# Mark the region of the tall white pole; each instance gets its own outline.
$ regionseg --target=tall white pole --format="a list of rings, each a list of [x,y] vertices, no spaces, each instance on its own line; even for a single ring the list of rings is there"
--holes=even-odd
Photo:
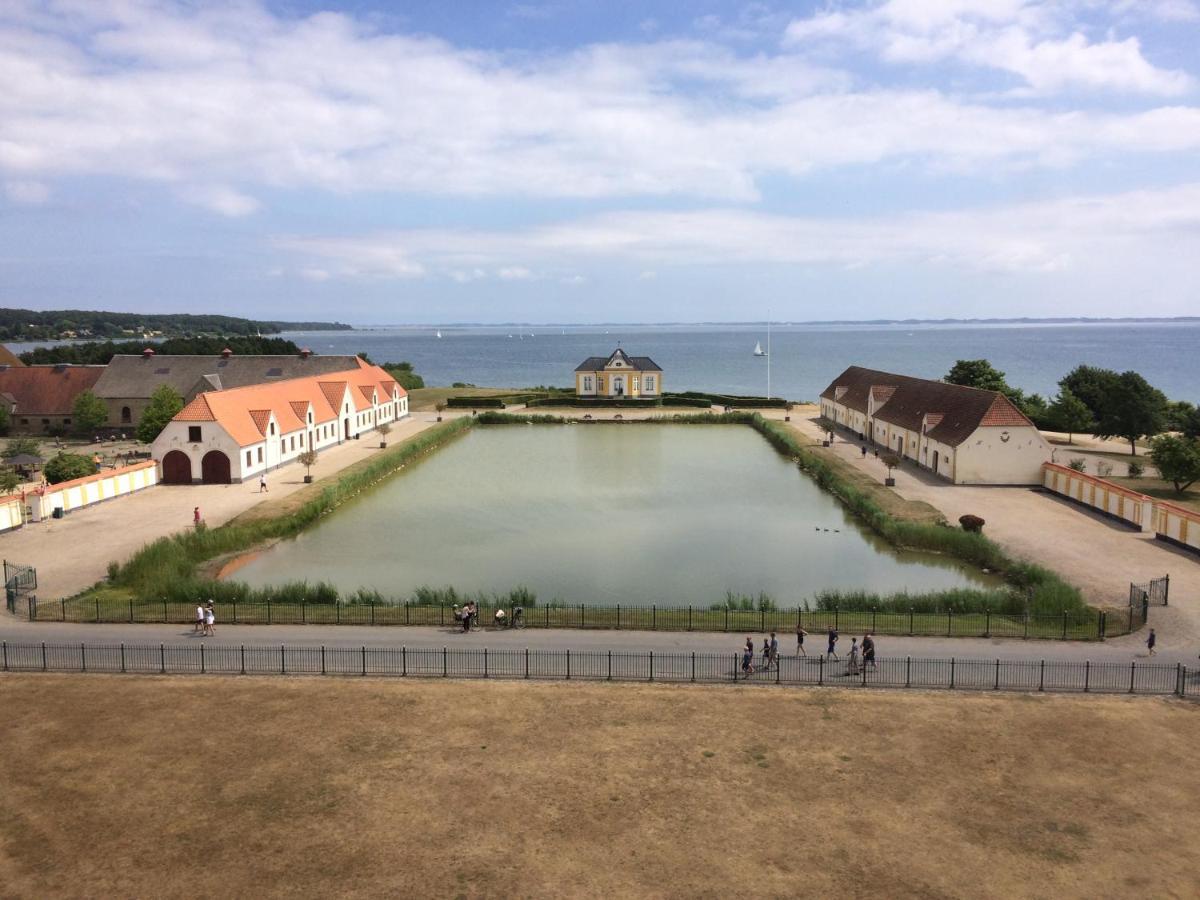
[[[767,332],[767,398],[770,399],[771,395],[771,380],[770,376],[771,354],[771,328],[770,313],[768,313]]]

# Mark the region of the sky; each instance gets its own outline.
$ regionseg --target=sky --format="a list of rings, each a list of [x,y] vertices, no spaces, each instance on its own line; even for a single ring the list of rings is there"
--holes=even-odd
[[[338,320],[359,324],[529,321],[562,323],[1050,316],[1200,316],[1200,4],[1195,0],[890,0],[777,3],[652,0],[244,2],[149,0],[3,0],[0,4],[0,304],[10,307],[225,313],[253,318]]]

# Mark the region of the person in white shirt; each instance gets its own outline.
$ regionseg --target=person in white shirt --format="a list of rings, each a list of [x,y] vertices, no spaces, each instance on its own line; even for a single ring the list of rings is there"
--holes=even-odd
[[[198,633],[203,633],[205,629],[205,624],[206,618],[204,606],[199,603],[196,608],[196,618],[194,631]]]
[[[213,636],[215,632],[214,626],[215,622],[215,616],[212,603],[210,602],[205,611],[204,635]]]

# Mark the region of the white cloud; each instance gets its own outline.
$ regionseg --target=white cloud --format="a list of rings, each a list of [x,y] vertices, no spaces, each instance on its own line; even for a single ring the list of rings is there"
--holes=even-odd
[[[71,175],[109,175],[165,183],[182,198],[226,216],[244,216],[258,210],[257,189],[595,198],[678,195],[722,202],[753,202],[765,174],[808,177],[822,169],[893,161],[938,170],[990,173],[998,167],[1066,164],[1101,155],[1200,150],[1200,109],[1182,106],[1102,112],[961,99],[934,89],[875,90],[844,72],[815,64],[802,52],[739,54],[717,39],[591,45],[550,55],[514,55],[462,49],[432,38],[379,31],[350,16],[324,13],[298,19],[279,17],[252,3],[179,5],[164,3],[9,5],[0,15],[0,177],[44,181]],[[817,33],[880,42],[892,58],[957,58],[1016,72],[1039,92],[1078,84],[1172,94],[1189,82],[1186,76],[1147,63],[1135,38],[1090,41],[1062,28],[1037,5],[1016,0],[895,0],[869,12],[831,13],[791,25],[792,40],[805,43]],[[770,17],[753,10],[735,23],[749,28]]]
[[[657,277],[657,272],[653,270],[644,270],[638,274],[638,280],[644,281],[655,280]]]
[[[228,217],[241,217],[254,213],[260,208],[257,200],[225,185],[197,185],[183,188],[179,193],[181,198],[188,202]]]
[[[316,267],[305,267],[300,270],[301,277],[308,281],[319,282],[323,282],[329,280],[330,274],[328,270]]]
[[[533,279],[534,273],[529,269],[522,266],[510,266],[499,269],[496,274],[500,280],[509,281],[523,281]]]
[[[680,212],[619,212],[514,232],[493,231],[417,230],[322,241],[289,241],[288,250],[353,267],[365,258],[404,258],[434,269],[468,255],[480,261],[522,258],[533,264],[611,265],[614,261],[636,265],[685,266],[774,264],[849,268],[900,262],[935,268],[949,266],[975,271],[1032,273],[1084,269],[1093,262],[1127,260],[1131,267],[1164,254],[1189,260],[1200,256],[1200,187],[1200,182],[1169,189],[1034,202],[987,210],[909,213],[868,219],[848,219],[782,216],[728,208]],[[582,283],[582,274],[560,278],[563,283]]]
[[[888,0],[852,12],[828,11],[791,22],[786,31],[786,43],[795,46],[832,40],[878,51],[885,60],[895,63],[928,64],[946,60],[1007,72],[1023,80],[1030,91],[1047,95],[1074,88],[1174,96],[1190,91],[1195,82],[1187,72],[1157,67],[1145,58],[1137,36],[1118,40],[1110,34],[1098,41],[1090,40],[1065,13],[1069,5],[1043,0]],[[1186,16],[1190,3],[1159,4],[1158,16]]]
[[[45,203],[50,198],[50,190],[46,185],[38,181],[26,180],[13,180],[4,183],[5,194],[12,202],[24,205],[39,205]]]

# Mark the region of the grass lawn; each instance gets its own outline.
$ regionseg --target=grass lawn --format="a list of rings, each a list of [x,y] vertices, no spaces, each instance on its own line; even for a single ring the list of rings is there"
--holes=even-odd
[[[1155,478],[1139,478],[1113,477],[1109,476],[1108,480],[1135,491],[1190,509],[1200,512],[1200,481],[1195,484],[1181,495],[1176,492],[1172,483]]]
[[[437,403],[442,402],[452,397],[467,396],[477,396],[484,397],[511,394],[519,390],[512,388],[470,388],[428,387],[408,391],[410,411],[423,411],[434,410]]]
[[[1200,737],[1200,710],[1182,701],[1149,698],[865,692],[851,690],[265,678],[8,675],[0,677],[0,740],[13,762],[0,769],[0,881],[11,896],[129,896],[718,897],[751,891],[757,896],[938,897],[1194,897],[1200,890],[1200,845],[1192,826],[1200,769],[1185,763]]]

